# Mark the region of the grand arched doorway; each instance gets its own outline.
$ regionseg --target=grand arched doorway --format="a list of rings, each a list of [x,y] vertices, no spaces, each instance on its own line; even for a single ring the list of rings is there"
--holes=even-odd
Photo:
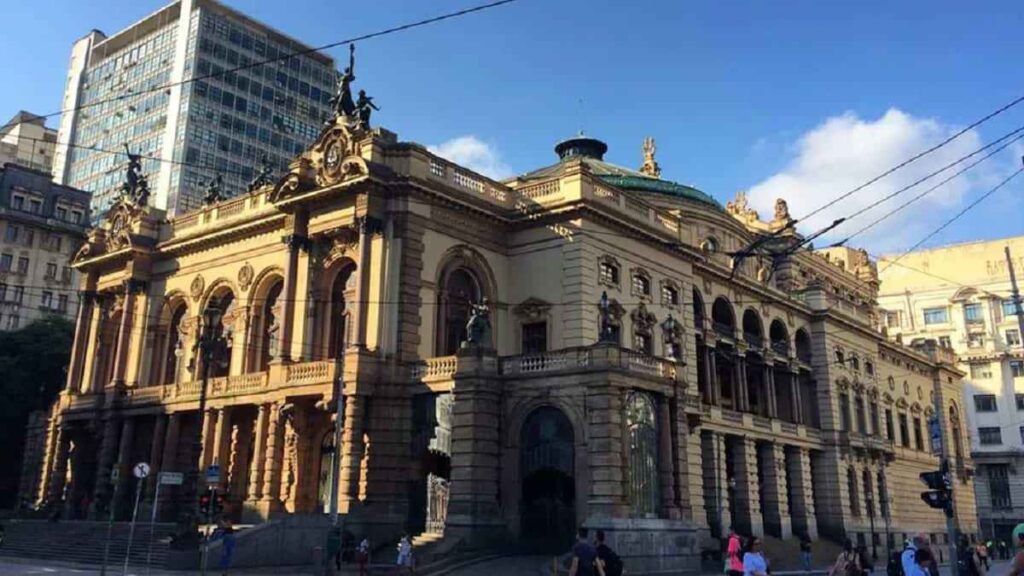
[[[571,545],[575,528],[574,437],[571,422],[562,411],[553,407],[540,407],[530,414],[522,427],[520,442],[521,476],[521,537],[523,542],[540,548],[563,551]]]

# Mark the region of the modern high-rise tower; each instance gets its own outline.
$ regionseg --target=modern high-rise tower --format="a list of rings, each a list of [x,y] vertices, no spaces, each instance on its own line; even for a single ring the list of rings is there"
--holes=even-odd
[[[98,220],[118,195],[126,159],[123,146],[143,155],[143,171],[148,175],[152,193],[151,204],[167,211],[169,216],[190,211],[201,204],[205,183],[220,174],[226,194],[242,191],[264,155],[280,171],[315,138],[330,113],[330,102],[337,76],[332,57],[316,52],[289,58],[285,56],[307,51],[309,47],[214,0],[178,0],[110,37],[94,30],[73,45],[63,104],[66,113],[61,118],[53,171],[57,182],[92,192],[92,212]]]

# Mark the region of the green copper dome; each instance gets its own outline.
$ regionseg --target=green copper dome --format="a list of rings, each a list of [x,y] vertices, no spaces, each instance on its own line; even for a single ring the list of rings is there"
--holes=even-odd
[[[586,137],[582,135],[559,142],[554,148],[560,159],[560,163],[524,175],[522,179],[532,179],[548,177],[560,172],[562,163],[576,159],[586,164],[592,174],[613,187],[644,193],[652,193],[681,198],[706,204],[721,209],[721,205],[709,195],[693,187],[648,175],[639,171],[622,167],[606,162],[603,157],[608,147],[604,142],[594,138]]]

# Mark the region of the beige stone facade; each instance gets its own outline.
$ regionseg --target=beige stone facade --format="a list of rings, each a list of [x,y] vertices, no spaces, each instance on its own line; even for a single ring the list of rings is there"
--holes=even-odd
[[[44,118],[25,111],[21,111],[0,127],[0,166],[9,163],[16,164],[43,172],[49,173],[52,167],[57,138],[57,131],[46,127]]]
[[[965,373],[963,396],[972,456],[976,466],[977,507],[982,530],[990,538],[1009,541],[1012,528],[1024,519],[1024,349],[1021,344],[1021,329],[1011,298],[1011,283],[1004,248],[1009,247],[1018,281],[1024,281],[1024,236],[999,240],[959,244],[914,252],[897,259],[884,259],[879,262],[883,280],[879,303],[884,310],[881,320],[890,336],[906,342],[926,338],[942,342],[957,352],[959,368]]]
[[[849,264],[801,249],[773,266],[767,252],[796,244],[784,201],[766,223],[739,198],[724,208],[698,190],[661,179],[650,142],[642,173],[603,162],[605,143],[581,137],[558,144],[558,163],[501,183],[486,178],[381,130],[351,130],[340,122],[330,126],[278,183],[165,222],[158,211],[120,204],[77,257],[85,295],[67,388],[52,411],[36,499],[102,502],[110,496],[110,469],[146,459],[158,470],[193,471],[198,464],[220,463],[232,514],[249,520],[323,511],[330,481],[331,434],[336,382],[343,388],[344,410],[339,489],[346,526],[387,540],[404,528],[479,543],[501,540],[567,542],[577,524],[603,529],[634,569],[696,569],[697,554],[731,525],[745,532],[789,538],[798,533],[865,540],[944,531],[944,516],[921,503],[918,473],[938,468],[938,461],[911,429],[938,407],[946,436],[961,436],[960,374],[942,349],[891,345],[875,331],[877,281],[872,262]],[[206,414],[198,414],[201,365],[194,352],[203,310],[212,303],[227,308],[222,330],[233,344],[224,362],[211,367]],[[956,482],[958,522],[965,531],[976,532],[972,487],[961,473]],[[775,231],[752,256],[734,267],[729,254]],[[488,329],[472,308],[487,299]],[[962,452],[957,470],[970,468],[969,455]]]

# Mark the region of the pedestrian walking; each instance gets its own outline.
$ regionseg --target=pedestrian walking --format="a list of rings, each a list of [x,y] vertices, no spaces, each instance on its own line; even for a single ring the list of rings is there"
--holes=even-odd
[[[232,523],[227,519],[222,519],[213,535],[213,540],[221,540],[221,555],[219,565],[222,574],[227,575],[232,562],[235,545],[235,532]]]
[[[812,543],[807,533],[800,536],[800,548],[801,564],[804,572],[808,572],[811,570],[812,548]]]
[[[414,569],[413,550],[410,538],[408,534],[404,533],[397,546],[398,553],[396,563],[399,569],[406,568],[406,572],[410,574],[414,574]]]
[[[858,554],[854,549],[851,540],[846,540],[844,544],[844,549],[838,556],[834,564],[829,572],[829,576],[862,576],[861,567]]]
[[[737,534],[733,528],[730,528],[727,540],[727,546],[726,551],[727,557],[725,571],[728,576],[742,576],[744,570],[742,558],[743,550],[743,543],[741,537]]]
[[[358,546],[356,552],[356,560],[358,568],[358,572],[359,576],[366,576],[367,572],[367,566],[369,562],[369,558],[370,544],[368,538],[364,537]]]
[[[596,535],[596,552],[598,560],[604,571],[605,576],[621,576],[623,572],[623,564],[620,558],[605,542],[605,534],[603,530],[597,530]]]
[[[755,536],[750,539],[747,549],[743,555],[743,576],[768,576],[769,571],[767,562],[762,551],[762,540]]]
[[[931,573],[934,563],[935,565],[934,558],[929,548],[924,547],[917,550],[915,554],[915,562],[922,573],[927,574]]]
[[[569,576],[605,576],[603,568],[597,560],[597,550],[588,540],[588,529],[584,527],[579,527],[577,534],[577,540],[572,549],[572,560],[569,572]]]

